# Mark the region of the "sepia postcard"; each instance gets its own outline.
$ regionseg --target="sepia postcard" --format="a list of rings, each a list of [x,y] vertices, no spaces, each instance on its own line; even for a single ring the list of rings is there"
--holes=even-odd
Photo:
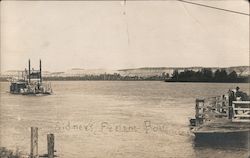
[[[1,14],[0,49],[0,158],[160,158],[250,158],[250,115],[249,18],[249,0],[84,0],[43,0],[1,0],[0,5]]]

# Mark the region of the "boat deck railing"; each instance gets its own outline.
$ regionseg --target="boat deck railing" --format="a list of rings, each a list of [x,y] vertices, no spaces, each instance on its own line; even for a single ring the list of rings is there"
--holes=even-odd
[[[228,108],[229,106],[229,102],[227,96],[223,95],[222,96],[218,96],[207,98],[204,99],[204,105],[206,109],[207,112],[212,111],[217,115],[215,116],[222,117],[228,117],[229,112]]]
[[[231,105],[233,106],[229,106],[229,101],[228,97],[223,95],[224,96],[218,96],[209,98],[201,99],[196,99],[196,114],[195,116],[197,125],[203,124],[204,121],[212,119],[212,117],[223,118],[227,118],[232,120],[232,122],[250,122],[250,101],[233,101]]]
[[[250,101],[233,101],[232,105],[233,113],[232,122],[250,122]]]

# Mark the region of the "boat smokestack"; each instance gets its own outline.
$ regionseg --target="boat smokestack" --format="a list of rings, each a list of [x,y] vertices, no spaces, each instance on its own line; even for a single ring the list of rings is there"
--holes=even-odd
[[[28,61],[28,78],[30,84],[30,58]]]
[[[42,82],[42,67],[41,58],[39,62],[40,72],[40,82]]]

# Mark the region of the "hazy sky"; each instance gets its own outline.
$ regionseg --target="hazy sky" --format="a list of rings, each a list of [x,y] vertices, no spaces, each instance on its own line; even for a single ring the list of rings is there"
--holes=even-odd
[[[104,68],[111,69],[145,67],[163,67],[204,66],[224,66],[249,65],[249,16],[240,15],[188,4],[177,1],[127,1],[125,6],[122,1],[98,1],[94,2],[84,1],[65,1],[61,2],[57,1],[12,1],[6,2],[1,1],[1,71],[13,69],[24,69],[27,65],[27,60],[30,58],[34,66],[38,66],[39,57],[43,60],[44,69],[51,71],[61,71],[73,68]],[[242,12],[249,13],[249,3],[245,0],[238,0],[208,1],[195,1],[195,2]]]

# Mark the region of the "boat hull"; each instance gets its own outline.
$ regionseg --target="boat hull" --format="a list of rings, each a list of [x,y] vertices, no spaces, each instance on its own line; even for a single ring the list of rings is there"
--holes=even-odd
[[[244,147],[248,148],[250,143],[250,130],[241,130],[243,131],[237,130],[239,131],[216,131],[212,132],[210,131],[194,132],[195,138],[195,145],[202,146],[210,145],[217,146],[223,146],[240,147]]]

